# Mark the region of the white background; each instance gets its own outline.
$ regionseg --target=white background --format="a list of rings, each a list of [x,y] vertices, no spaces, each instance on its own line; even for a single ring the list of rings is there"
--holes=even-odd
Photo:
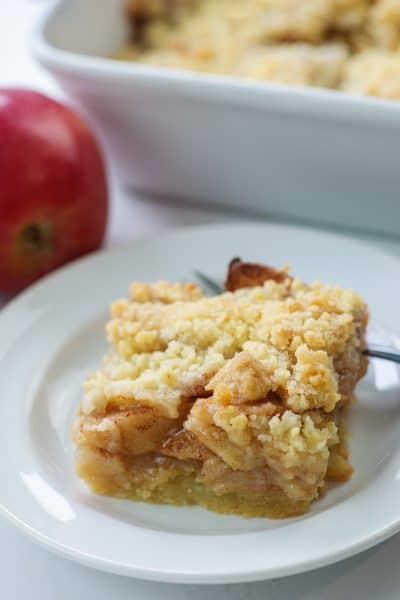
[[[139,599],[190,600],[221,599],[244,600],[345,600],[400,599],[400,570],[397,565],[400,552],[400,535],[374,549],[334,566],[299,576],[262,583],[225,586],[180,586],[147,583],[96,572],[55,557],[35,545],[6,523],[0,522],[0,598],[6,600],[68,600],[72,598],[126,600]],[[48,0],[0,0],[0,86],[15,85],[39,89],[55,95],[60,95],[54,84],[33,63],[29,55],[29,33]],[[169,201],[150,202],[137,196],[128,196],[113,182],[113,194],[107,244],[111,245],[151,234],[167,227],[239,218],[224,211],[174,205]],[[400,240],[356,233],[357,235],[400,256]],[[13,401],[3,397],[1,401]]]

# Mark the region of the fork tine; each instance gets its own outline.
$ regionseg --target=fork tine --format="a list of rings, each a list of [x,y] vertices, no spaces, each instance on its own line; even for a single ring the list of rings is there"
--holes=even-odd
[[[211,293],[219,294],[223,292],[224,291],[222,286],[220,285],[214,280],[210,278],[201,272],[195,269],[194,274],[194,275],[198,280],[207,290],[213,292]]]

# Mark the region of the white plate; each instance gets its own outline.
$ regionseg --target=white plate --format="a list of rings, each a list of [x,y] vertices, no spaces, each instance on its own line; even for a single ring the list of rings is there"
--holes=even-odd
[[[334,489],[302,518],[279,521],[222,516],[197,508],[150,505],[93,496],[74,475],[69,431],[73,413],[78,403],[82,379],[100,360],[105,348],[102,329],[110,300],[124,294],[131,279],[186,279],[196,267],[215,277],[221,277],[230,258],[236,255],[280,265],[290,261],[293,272],[305,279],[319,278],[357,288],[369,303],[374,320],[394,334],[399,331],[398,300],[400,296],[399,261],[375,250],[345,238],[293,227],[246,224],[194,228],[93,255],[55,273],[20,296],[0,314],[1,347],[0,354],[1,423],[0,502],[4,514],[36,540],[63,555],[99,569],[148,579],[181,582],[230,582],[270,578],[300,572],[344,558],[373,545],[400,530],[400,401],[399,372],[393,364],[376,361],[359,388],[359,403],[353,408],[350,425],[350,446],[355,475],[349,482]]]

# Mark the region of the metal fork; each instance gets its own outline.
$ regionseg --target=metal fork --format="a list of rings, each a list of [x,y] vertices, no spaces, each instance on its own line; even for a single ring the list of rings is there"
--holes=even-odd
[[[392,361],[400,364],[400,350],[386,346],[373,345],[369,344],[367,348],[362,352],[367,356]],[[223,286],[203,273],[195,269],[194,274],[195,278],[199,281],[205,290],[213,294],[221,294],[224,290]]]

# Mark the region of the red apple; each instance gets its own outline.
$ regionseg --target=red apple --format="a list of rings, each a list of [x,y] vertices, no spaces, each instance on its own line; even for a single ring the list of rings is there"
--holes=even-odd
[[[0,89],[0,291],[11,293],[18,291],[52,269],[99,247],[104,235],[107,218],[108,195],[105,167],[99,146],[88,126],[69,108],[37,92],[19,89]]]

